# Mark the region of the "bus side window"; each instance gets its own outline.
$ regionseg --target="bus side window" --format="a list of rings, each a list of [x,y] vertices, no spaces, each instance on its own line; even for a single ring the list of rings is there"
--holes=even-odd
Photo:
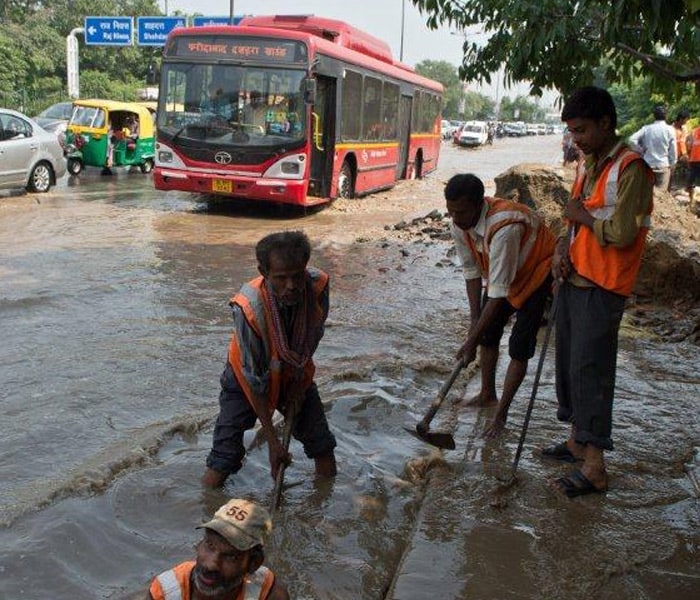
[[[376,140],[382,138],[381,101],[382,82],[377,78],[366,76],[364,80],[364,95],[363,118],[363,139]]]

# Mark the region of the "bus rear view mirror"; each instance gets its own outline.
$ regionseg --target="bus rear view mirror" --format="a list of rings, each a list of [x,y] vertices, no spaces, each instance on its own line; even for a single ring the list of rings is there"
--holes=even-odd
[[[303,95],[305,104],[315,104],[316,99],[317,87],[317,82],[315,78],[306,78],[303,82]]]

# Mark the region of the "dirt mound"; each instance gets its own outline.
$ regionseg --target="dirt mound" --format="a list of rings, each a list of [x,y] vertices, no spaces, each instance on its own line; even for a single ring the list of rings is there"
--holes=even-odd
[[[685,205],[681,194],[657,193],[655,197],[652,224],[635,290],[630,302],[630,312],[636,323],[647,326],[667,339],[700,341],[700,219]],[[555,169],[541,164],[520,164],[509,169],[495,178],[495,196],[526,203],[538,212],[549,227],[558,235],[563,231],[562,208],[568,199],[574,169]],[[431,207],[413,217],[384,228],[395,237],[406,241],[421,238],[425,241],[449,241],[449,220],[443,211]]]

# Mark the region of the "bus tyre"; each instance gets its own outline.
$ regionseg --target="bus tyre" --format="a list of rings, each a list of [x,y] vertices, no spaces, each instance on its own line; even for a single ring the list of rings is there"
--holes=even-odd
[[[68,172],[72,175],[78,175],[82,170],[82,164],[80,160],[73,158],[69,158],[67,164],[67,168]]]
[[[151,159],[147,159],[144,163],[140,165],[140,169],[142,173],[146,174],[151,172],[153,170],[154,164],[153,160]]]
[[[413,165],[410,171],[410,175],[409,179],[415,180],[422,179],[422,154],[417,154]]]
[[[347,161],[345,161],[342,166],[338,176],[337,187],[337,196],[340,198],[350,199],[354,197],[354,186],[353,173],[351,168]]]

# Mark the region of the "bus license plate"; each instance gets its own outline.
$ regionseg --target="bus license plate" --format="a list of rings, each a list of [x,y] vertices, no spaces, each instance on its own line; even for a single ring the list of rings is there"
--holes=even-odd
[[[212,181],[212,192],[220,192],[231,193],[233,188],[232,181],[228,180],[214,179]]]

